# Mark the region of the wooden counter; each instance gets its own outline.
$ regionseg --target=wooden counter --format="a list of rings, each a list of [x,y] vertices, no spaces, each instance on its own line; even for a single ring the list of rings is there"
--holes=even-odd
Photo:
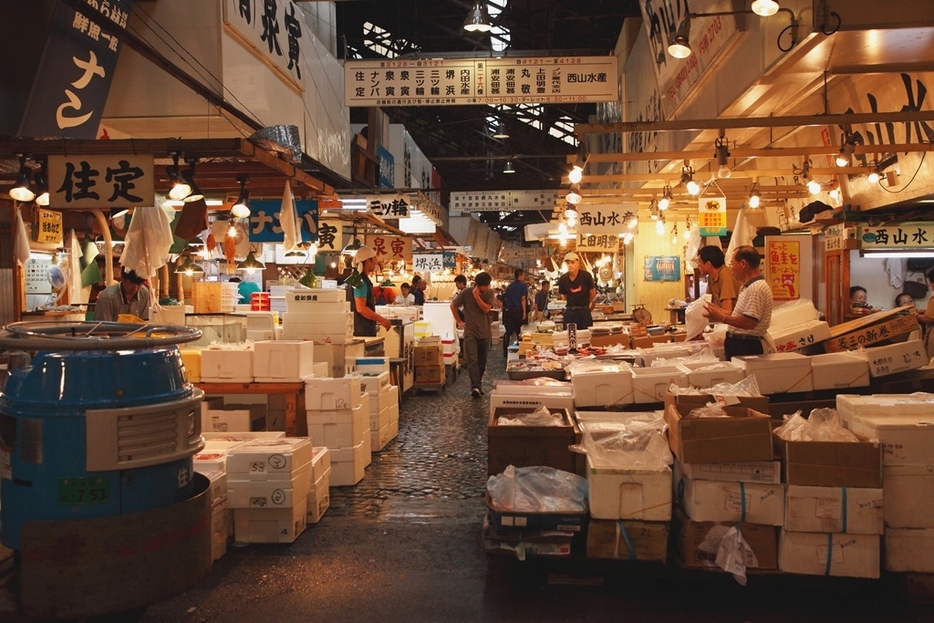
[[[253,383],[238,383],[200,382],[193,385],[202,390],[207,395],[242,394],[264,395],[275,394],[283,395],[285,402],[285,413],[286,435],[290,437],[308,437],[307,419],[305,407],[305,382]]]

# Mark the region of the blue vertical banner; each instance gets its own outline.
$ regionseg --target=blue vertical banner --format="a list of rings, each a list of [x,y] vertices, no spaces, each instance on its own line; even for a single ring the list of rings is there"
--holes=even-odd
[[[456,258],[457,254],[453,251],[443,251],[443,268],[456,269]]]
[[[106,19],[125,29],[134,0],[111,0],[103,3],[94,2],[79,11],[60,2],[55,7],[41,62],[38,66],[18,133],[22,137],[60,137],[76,139],[96,139],[98,130],[116,66],[121,45],[119,39],[99,26]]]
[[[284,235],[279,218],[282,202],[281,200],[250,201],[251,214],[248,218],[249,222],[249,242],[284,242]],[[313,199],[295,201],[296,212],[300,222],[300,239],[304,242],[318,242],[318,201]]]
[[[379,146],[377,153],[379,165],[378,178],[378,187],[383,188],[395,188],[394,178],[395,180],[394,165],[394,157],[392,153],[382,146]]]

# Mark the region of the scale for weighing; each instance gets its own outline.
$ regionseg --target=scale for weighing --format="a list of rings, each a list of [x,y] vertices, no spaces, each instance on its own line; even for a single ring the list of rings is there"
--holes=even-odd
[[[633,307],[632,314],[633,320],[641,324],[647,325],[652,323],[652,316],[650,311],[646,309],[644,304],[638,304]]]

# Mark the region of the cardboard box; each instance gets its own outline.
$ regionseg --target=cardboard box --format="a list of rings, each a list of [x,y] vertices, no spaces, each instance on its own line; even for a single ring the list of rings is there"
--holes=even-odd
[[[435,365],[416,365],[415,370],[415,383],[430,384],[438,384],[443,383],[446,379],[446,370],[443,364]]]
[[[813,376],[810,357],[792,352],[786,352],[763,355],[734,357],[733,361],[742,365],[746,374],[755,376],[760,393],[767,395],[794,392],[802,392],[813,391]]]
[[[883,516],[887,528],[906,528],[921,529],[934,528],[934,465],[884,465],[883,470],[883,487],[884,499]]]
[[[307,511],[306,500],[302,498],[297,504],[287,508],[233,509],[234,525],[234,538],[237,543],[291,543],[303,532],[306,526],[305,516]]]
[[[848,388],[868,386],[870,382],[869,368],[868,361],[864,353],[853,351],[811,355],[814,388],[815,390]]]
[[[667,557],[670,522],[622,521],[611,521],[591,520],[588,527],[587,542],[587,557],[592,558],[622,560],[636,560],[666,563]]]
[[[775,452],[783,461],[786,483],[796,485],[839,487],[854,487],[877,488],[882,487],[882,465],[881,444],[863,437],[861,442],[786,441],[774,434],[773,438]]]
[[[673,365],[671,366],[661,366],[632,369],[633,401],[638,404],[654,403],[663,402],[666,394],[672,384],[683,387],[688,386],[687,373],[683,368]]]
[[[609,366],[607,370],[599,370],[576,372],[571,376],[571,383],[575,407],[606,406],[613,406],[633,403],[634,399],[632,374],[628,366],[624,369],[619,366]]]
[[[811,320],[801,324],[781,328],[775,327],[770,328],[768,332],[772,339],[778,352],[789,352],[808,347],[831,338],[831,331],[828,322],[816,320]]]
[[[770,401],[769,396],[749,396],[751,397],[702,394],[683,394],[675,395],[668,392],[666,394],[664,403],[666,408],[671,404],[688,405],[693,407],[702,406],[715,402],[723,406],[742,407],[752,409],[763,413],[768,412]]]
[[[516,425],[500,426],[496,423],[499,417],[533,412],[534,408],[495,408],[489,420],[487,429],[488,445],[488,475],[501,474],[510,464],[516,467],[547,466],[573,473],[575,469],[574,454],[567,447],[579,443],[581,438],[579,429],[571,421],[566,409],[551,409],[552,413],[560,416],[564,424],[560,426],[522,426]]]
[[[784,529],[795,532],[848,533],[855,534],[883,534],[883,490],[879,488],[806,486],[789,485],[786,487]]]
[[[575,532],[563,530],[539,530],[504,528],[498,528],[492,525],[490,517],[488,513],[483,522],[482,531],[483,546],[487,554],[515,556],[521,560],[526,560],[530,558],[549,558],[570,556],[574,545]]]
[[[214,433],[246,433],[263,424],[266,416],[266,405],[260,404],[231,404],[223,406],[219,409],[202,410],[202,431]]]
[[[694,521],[730,522],[743,521],[760,524],[782,526],[784,518],[784,484],[747,483],[688,479],[678,474],[676,463],[675,480],[675,490],[679,494],[681,505],[688,517]]]
[[[415,366],[432,366],[443,365],[443,353],[442,346],[439,341],[437,345],[422,345],[423,340],[414,348]]]
[[[885,531],[885,570],[897,572],[934,573],[934,529],[912,529],[887,527]]]
[[[934,412],[934,395],[928,394],[899,395],[837,396],[838,414],[846,427],[859,436],[879,440],[882,447],[882,466],[907,465],[930,465],[934,456],[934,427],[931,423]]]
[[[907,334],[920,328],[915,314],[903,314],[899,309],[874,314],[838,325],[831,328],[831,337],[823,343],[825,352],[838,352],[846,350],[853,350],[881,342],[902,335]]]
[[[785,572],[824,576],[878,578],[880,574],[880,536],[876,535],[794,532],[782,530],[779,537],[779,569]]]
[[[631,468],[595,463],[589,455],[587,461],[588,498],[591,516],[597,519],[613,520],[626,519],[648,521],[667,521],[671,519],[672,486],[672,470],[666,466],[662,469],[649,469]]]
[[[708,480],[730,482],[745,482],[769,484],[781,484],[782,470],[780,461],[758,461],[756,462],[713,463],[679,463],[680,472],[683,477],[700,480]]]
[[[923,367],[929,363],[924,344],[921,340],[911,340],[909,341],[865,349],[864,353],[869,363],[869,372],[872,377],[881,377]]]
[[[313,376],[314,354],[314,343],[307,341],[274,340],[254,342],[253,371],[254,379],[258,382],[301,382],[305,377]]]
[[[744,540],[756,556],[755,564],[747,560],[747,568],[766,569],[778,569],[777,540],[777,529],[772,526],[743,522],[734,523],[698,522],[689,520],[682,512],[676,511],[673,525],[680,558],[687,567],[698,568],[716,569],[716,560],[718,548],[723,537],[731,528],[738,527]]]
[[[581,511],[531,512],[524,512],[498,509],[494,507],[489,493],[486,493],[486,501],[490,523],[494,529],[515,528],[538,530],[556,530],[570,532],[580,532],[587,518],[588,513],[586,508]]]
[[[665,408],[665,419],[669,427],[669,444],[676,457],[683,463],[707,463],[761,461],[770,461],[773,457],[770,416],[755,410],[741,407],[724,407],[729,418],[687,418],[696,405],[684,404],[672,404]]]

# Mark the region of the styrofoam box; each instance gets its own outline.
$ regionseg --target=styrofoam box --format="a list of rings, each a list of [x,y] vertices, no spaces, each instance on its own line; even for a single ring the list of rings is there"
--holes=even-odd
[[[291,543],[303,532],[306,526],[307,501],[303,499],[298,501],[296,505],[284,508],[241,508],[233,509],[234,525],[234,538],[237,543]]]
[[[795,532],[813,532],[859,534],[883,534],[883,492],[882,488],[827,487],[788,485],[786,488],[784,529]]]
[[[620,467],[594,462],[592,458],[587,456],[587,475],[589,491],[590,516],[599,519],[632,519],[648,521],[670,521],[672,511],[672,475],[670,467],[656,470]]]
[[[248,383],[253,382],[253,351],[245,349],[216,349],[206,348],[201,351],[201,381],[206,382],[241,382]]]
[[[600,430],[602,424],[609,423],[613,428],[621,424],[632,423],[637,423],[641,426],[647,426],[663,431],[667,428],[662,410],[636,412],[632,411],[579,411],[574,411],[574,416],[578,422],[581,430]]]
[[[314,343],[306,341],[278,340],[276,341],[260,341],[254,343],[253,364],[253,375],[257,382],[271,381],[300,382],[303,378],[313,375],[314,353]]]
[[[879,440],[883,449],[883,466],[904,465],[925,465],[931,463],[934,456],[934,394],[918,394],[899,395],[871,395],[865,396],[837,395],[837,411],[845,426],[858,435]]]
[[[884,498],[883,515],[886,528],[934,528],[934,465],[883,465],[883,488]]]
[[[331,456],[330,449],[325,446],[313,447],[311,482],[312,488],[319,481],[330,468],[330,458]]]
[[[291,480],[291,473],[312,460],[312,445],[308,438],[286,438],[277,439],[254,439],[229,451],[227,461],[228,477],[243,480],[245,475],[252,481],[274,480]]]
[[[779,539],[779,569],[783,572],[825,576],[878,578],[880,574],[880,536],[875,535],[794,532],[782,530]]]
[[[382,428],[378,431],[370,431],[371,447],[371,452],[381,451],[388,443],[398,435],[398,421],[394,422],[389,422]]]
[[[201,425],[202,431],[223,433],[230,432],[249,432],[251,427],[251,412],[246,409],[234,409],[228,410],[216,409],[201,412],[202,421]]]
[[[684,369],[674,366],[656,366],[658,367],[638,368],[632,368],[634,402],[638,404],[662,402],[671,384],[683,387],[688,385],[687,375]]]
[[[900,572],[934,573],[934,529],[914,529],[885,527],[885,567],[887,571]]]
[[[395,401],[390,404],[389,410],[390,414],[390,421],[399,422],[399,414],[400,406],[398,401]]]
[[[566,394],[531,393],[541,388],[528,387],[528,394],[504,394],[495,389],[490,393],[490,416],[492,417],[497,408],[527,408],[533,410],[543,405],[549,409],[564,409],[571,413],[574,408],[573,398],[569,390]]]
[[[239,474],[231,474],[228,480],[228,504],[230,508],[266,508],[289,507],[304,499],[308,495],[310,484],[311,462],[292,472],[292,477],[290,481],[269,481],[259,482],[238,479]]]
[[[790,353],[786,352],[763,355],[734,357],[733,361],[744,367],[745,374],[755,376],[761,394],[766,395],[789,392],[798,392],[813,391],[813,376],[810,357],[797,353]]]
[[[210,478],[210,474],[215,473],[226,474],[226,458],[227,454],[226,450],[203,450],[193,455],[193,468],[195,472],[203,474]]]
[[[307,506],[306,521],[307,524],[315,524],[319,522],[323,515],[329,507],[330,466],[325,475],[312,486],[306,501]]]
[[[369,431],[369,414],[360,405],[351,409],[343,409],[327,411],[306,411],[308,431],[309,435],[315,444],[326,446],[332,450],[351,446]]]
[[[289,340],[308,340],[324,344],[348,344],[354,341],[352,319],[349,325],[341,327],[332,327],[325,325],[313,325],[301,323],[291,323],[283,325],[282,339]]]
[[[204,431],[202,434],[205,440],[205,448],[229,450],[246,442],[258,439],[284,439],[285,433],[281,431],[254,431],[229,433]]]
[[[391,410],[388,404],[385,408],[374,414],[375,413],[370,412],[369,417],[369,428],[371,432],[377,432],[387,425],[392,421],[391,416]]]
[[[211,540],[212,562],[218,560],[226,554],[229,529],[233,527],[227,524],[230,512],[227,506],[226,497],[219,499],[212,502],[211,525]]]
[[[814,355],[810,356],[813,374],[813,384],[815,390],[844,388],[868,386],[870,382],[869,365],[864,353],[853,351],[842,352]]]
[[[330,376],[329,364],[325,361],[315,361],[312,366],[312,378],[326,378]]]
[[[331,450],[331,471],[330,482],[331,486],[350,486],[355,485],[363,478],[366,466],[370,464],[370,438],[368,432],[366,439],[359,442],[356,446]]]
[[[742,367],[733,362],[712,360],[708,361],[688,362],[680,362],[676,365],[685,369],[689,385],[700,388],[708,388],[721,383],[735,384],[743,380],[745,373]]]
[[[921,340],[911,340],[906,342],[902,342],[884,346],[865,348],[864,353],[868,359],[870,375],[876,377],[884,376],[922,367],[929,363],[924,344]]]
[[[353,311],[349,309],[337,309],[336,305],[331,304],[325,309],[306,312],[286,312],[283,317],[283,326],[287,326],[291,324],[300,325],[309,325],[318,326],[320,331],[328,327],[333,327],[339,330],[343,328],[349,321],[352,327],[353,321]]]
[[[344,377],[340,378],[321,378],[305,379],[305,406],[308,411],[321,410],[350,409],[363,405],[363,394],[359,377]]]
[[[377,394],[390,384],[390,374],[387,370],[375,375],[361,375],[360,379],[363,390],[364,391],[369,394]]]
[[[768,483],[748,483],[702,480],[686,478],[680,478],[676,476],[675,489],[682,492],[681,502],[687,516],[694,521],[734,522],[741,521],[768,525],[781,526],[784,519],[784,485]]]
[[[653,361],[657,359],[664,359],[686,357],[691,354],[691,350],[682,344],[674,345],[670,345],[658,344],[651,348],[638,349],[637,362],[644,367],[650,367]]]
[[[382,388],[378,394],[369,394],[370,413],[377,412],[381,412],[389,406],[393,402],[398,402],[398,386],[389,385]]]
[[[383,372],[389,372],[389,357],[365,357],[363,358],[356,358],[355,366],[359,374],[364,375],[372,375],[379,374]]]
[[[633,377],[629,370],[617,367],[612,370],[598,370],[573,373],[571,383],[575,407],[604,406],[611,406],[634,403]]]
[[[804,323],[785,327],[770,326],[768,333],[772,338],[778,352],[789,352],[821,342],[832,337],[829,324],[824,321],[810,320]]]
[[[285,294],[285,299],[290,311],[293,307],[297,309],[303,309],[316,306],[316,304],[349,303],[346,298],[347,294],[346,290],[342,288],[287,288]]]
[[[196,469],[195,471],[207,477],[209,481],[209,492],[212,505],[223,498],[226,506],[227,484],[227,477],[226,472],[213,471],[201,472]]]
[[[713,463],[695,463],[689,464],[678,462],[678,466],[683,477],[692,479],[731,482],[747,482],[769,484],[781,484],[781,461],[759,461],[757,462]]]

